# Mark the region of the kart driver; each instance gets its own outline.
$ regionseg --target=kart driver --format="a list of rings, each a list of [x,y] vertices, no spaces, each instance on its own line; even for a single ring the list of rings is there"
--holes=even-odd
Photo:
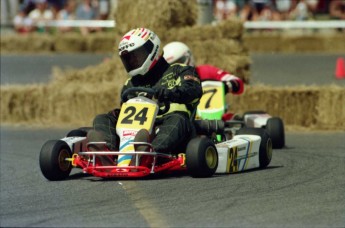
[[[160,39],[154,32],[144,28],[138,28],[130,31],[123,36],[118,47],[118,53],[127,72],[129,77],[122,89],[121,95],[127,89],[133,87],[140,87],[153,88],[155,91],[155,98],[159,101],[170,101],[170,111],[156,119],[155,126],[158,126],[157,134],[153,140],[152,145],[155,151],[163,153],[170,153],[176,151],[182,143],[187,143],[188,137],[191,133],[192,127],[191,117],[195,112],[198,103],[202,95],[202,89],[199,77],[194,67],[178,64],[170,65],[163,57]],[[119,139],[115,128],[120,109],[116,109],[108,113],[97,115],[93,122],[93,126],[94,130],[89,131],[88,136],[89,141],[106,141],[110,150],[118,150]]]
[[[200,77],[201,81],[210,80],[222,81],[225,85],[225,93],[231,93],[237,95],[243,94],[244,88],[244,84],[242,80],[238,77],[214,66],[210,65],[201,65],[195,66],[194,58],[192,53],[189,47],[185,44],[181,42],[175,41],[169,43],[163,47],[164,58],[166,59],[168,63],[172,64],[177,63],[183,64],[195,67],[197,72]],[[232,117],[225,113],[222,120],[227,120]]]

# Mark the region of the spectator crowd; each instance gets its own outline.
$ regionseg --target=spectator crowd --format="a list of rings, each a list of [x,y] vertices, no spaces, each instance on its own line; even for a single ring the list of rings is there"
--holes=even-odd
[[[13,20],[14,29],[19,33],[42,32],[50,32],[54,28],[49,28],[46,23],[53,20],[107,20],[111,11],[111,0],[22,0],[20,2],[19,11]],[[97,27],[71,27],[66,26],[55,28],[60,32],[68,32],[78,30],[84,35],[94,32],[100,31],[103,28]]]
[[[345,20],[345,0],[209,0],[213,2],[214,16],[216,21],[234,18],[244,21],[271,21],[294,20],[308,20],[313,19],[318,15],[327,15],[326,19],[335,20]],[[21,33],[58,31],[63,33],[73,31],[78,31],[84,35],[103,30],[99,27],[61,27],[53,28],[46,26],[46,22],[54,20],[108,20],[111,13],[111,10],[117,0],[19,0],[19,11],[13,19],[13,24],[16,32]]]
[[[326,15],[330,21],[336,19],[345,20],[345,0],[213,0],[213,6],[215,18],[218,21],[226,19],[235,18],[241,19],[243,21],[271,21],[294,20],[300,21],[314,19],[318,15]]]

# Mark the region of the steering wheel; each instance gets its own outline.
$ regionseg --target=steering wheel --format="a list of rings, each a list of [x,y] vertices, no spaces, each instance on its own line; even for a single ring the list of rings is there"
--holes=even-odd
[[[139,87],[133,87],[125,90],[122,94],[121,98],[123,102],[126,102],[130,99],[139,96],[143,96],[148,98],[151,99],[154,97],[155,91],[155,90],[151,88]],[[160,106],[159,107],[158,115],[162,115],[168,112],[170,108],[170,103],[169,101],[165,101],[162,103],[158,102],[156,103]]]

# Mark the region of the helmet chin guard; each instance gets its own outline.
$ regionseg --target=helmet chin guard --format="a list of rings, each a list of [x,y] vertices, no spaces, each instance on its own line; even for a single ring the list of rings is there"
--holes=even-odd
[[[145,75],[155,64],[158,61],[160,52],[160,45],[161,43],[159,37],[155,33],[148,29],[144,28],[138,28],[130,31],[125,34],[122,38],[120,42],[118,47],[119,55],[123,63],[126,70],[130,76]]]

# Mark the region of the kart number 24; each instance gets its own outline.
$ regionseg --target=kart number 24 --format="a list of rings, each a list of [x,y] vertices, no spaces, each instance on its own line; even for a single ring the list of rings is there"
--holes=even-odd
[[[130,106],[125,109],[124,113],[127,114],[122,120],[121,123],[124,124],[132,124],[134,120],[135,121],[138,121],[140,125],[143,125],[147,119],[148,108],[146,107],[145,107],[137,112],[137,111],[136,107],[132,106]]]

